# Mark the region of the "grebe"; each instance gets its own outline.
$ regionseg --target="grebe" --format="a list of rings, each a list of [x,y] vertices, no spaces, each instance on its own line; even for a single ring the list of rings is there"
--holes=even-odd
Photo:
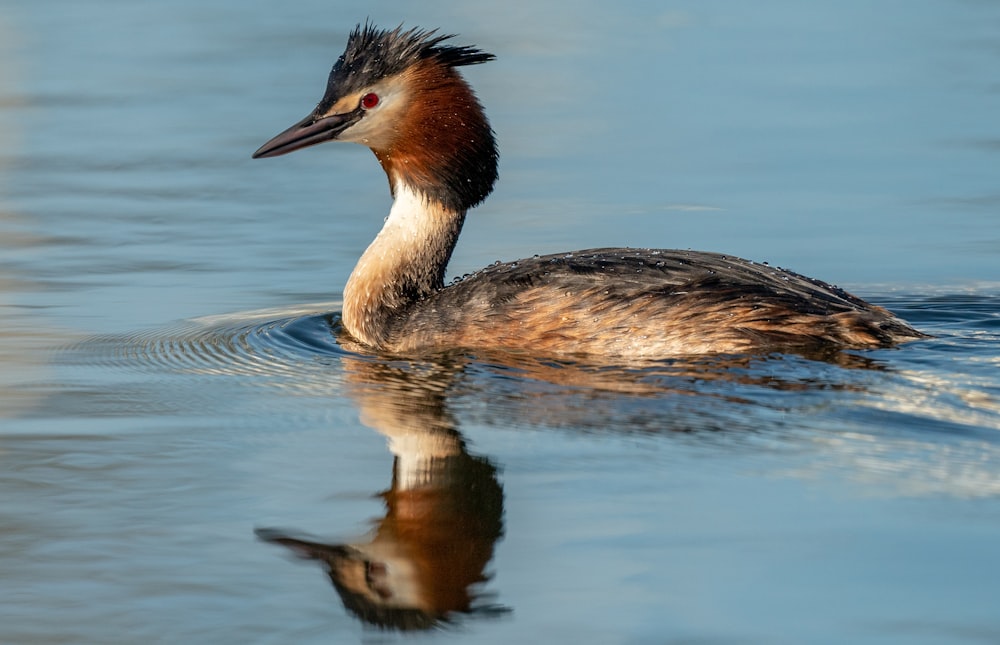
[[[360,258],[345,287],[341,325],[355,340],[375,350],[395,354],[452,349],[501,349],[554,355],[585,354],[630,358],[652,358],[711,353],[740,353],[825,346],[874,349],[925,336],[883,308],[867,303],[837,287],[792,272],[730,256],[696,251],[605,248],[542,256],[491,266],[445,287],[445,271],[468,210],[485,200],[497,179],[498,154],[494,134],[476,96],[456,68],[491,61],[495,56],[473,47],[441,44],[455,36],[417,29],[381,30],[368,23],[351,32],[345,50],[332,68],[324,97],[310,115],[264,144],[252,157],[272,157],[331,140],[361,143],[371,148],[386,174],[394,201],[381,231]]]

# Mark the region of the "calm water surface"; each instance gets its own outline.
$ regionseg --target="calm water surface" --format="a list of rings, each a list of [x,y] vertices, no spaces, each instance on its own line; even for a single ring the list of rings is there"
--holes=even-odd
[[[410,2],[144,3],[5,0],[0,12],[0,643],[327,643],[331,642],[836,643],[1000,643],[1000,192],[1000,6],[990,2],[636,3],[629,5],[459,2],[418,9]],[[390,206],[384,176],[361,147],[325,146],[276,160],[250,161],[253,149],[312,109],[351,26],[368,15],[379,24],[438,26],[499,55],[497,62],[467,70],[499,132],[503,176],[494,197],[471,215],[450,271],[458,276],[495,260],[609,244],[694,248],[738,254],[837,282],[895,311],[937,338],[892,350],[813,356],[771,355],[620,366],[560,363],[538,357],[452,356],[435,361],[383,361],[337,344],[340,288]]]

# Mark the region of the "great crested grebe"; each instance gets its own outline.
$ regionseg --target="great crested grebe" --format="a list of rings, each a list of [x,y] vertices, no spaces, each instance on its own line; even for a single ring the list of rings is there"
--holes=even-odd
[[[371,148],[387,175],[394,202],[381,231],[360,258],[344,289],[342,326],[356,340],[376,350],[400,355],[425,350],[494,348],[545,354],[578,354],[654,358],[707,353],[738,353],[822,346],[876,348],[926,336],[884,309],[866,302],[837,287],[792,272],[730,256],[696,251],[605,248],[542,256],[491,266],[446,287],[445,272],[468,210],[485,200],[497,179],[498,154],[494,134],[478,100],[456,67],[491,61],[494,56],[476,48],[441,44],[452,37],[418,29],[381,30],[367,24],[356,26],[330,74],[325,95],[310,115],[264,144],[252,157],[271,157],[330,140],[361,143]]]

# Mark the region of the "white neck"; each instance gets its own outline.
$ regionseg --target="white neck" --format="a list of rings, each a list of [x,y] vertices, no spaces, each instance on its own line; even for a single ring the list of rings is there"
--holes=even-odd
[[[402,182],[397,182],[394,191],[395,200],[381,230],[359,260],[346,284],[344,294],[343,323],[348,332],[363,343],[376,347],[382,346],[386,341],[392,316],[402,312],[415,301],[442,287],[445,270],[464,220],[464,213],[455,213],[427,199]]]

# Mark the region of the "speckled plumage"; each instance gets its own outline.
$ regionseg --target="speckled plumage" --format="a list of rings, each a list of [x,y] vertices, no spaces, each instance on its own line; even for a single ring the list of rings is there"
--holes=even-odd
[[[502,346],[510,349],[551,354],[592,354],[646,358],[719,352],[732,353],[787,348],[808,348],[829,344],[860,348],[883,347],[923,336],[881,307],[873,306],[837,287],[785,270],[725,255],[695,251],[606,248],[543,256],[488,267],[415,303],[406,315],[400,317],[386,340],[386,347],[399,353],[424,348]]]

